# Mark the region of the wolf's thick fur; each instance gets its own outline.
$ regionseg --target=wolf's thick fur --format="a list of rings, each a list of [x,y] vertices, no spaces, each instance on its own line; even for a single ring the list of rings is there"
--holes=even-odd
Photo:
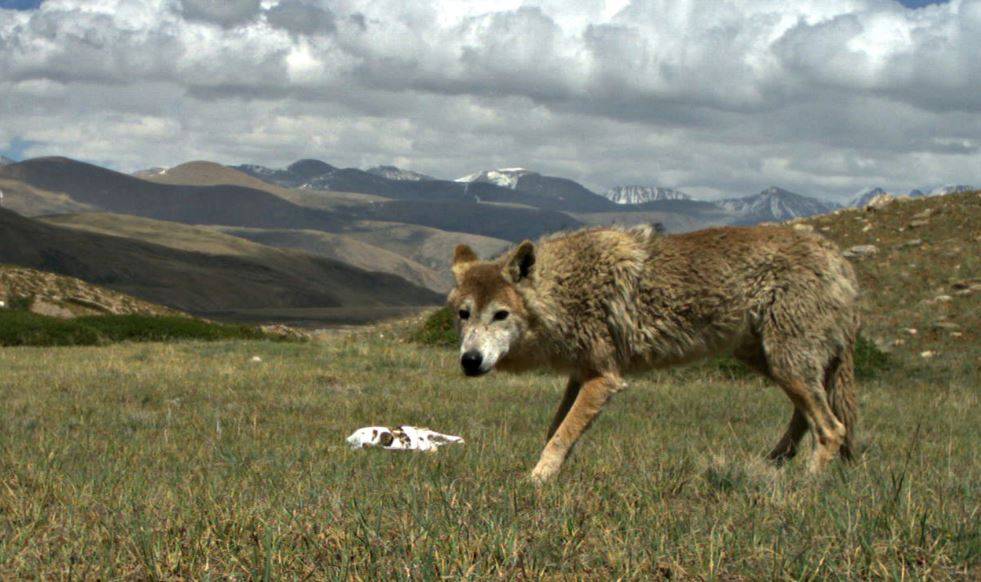
[[[497,261],[482,261],[466,246],[456,248],[453,270],[458,282],[448,301],[461,314],[462,362],[469,375],[477,375],[493,368],[515,371],[544,366],[569,374],[568,385],[548,434],[548,442],[532,475],[538,482],[555,475],[575,443],[615,392],[621,390],[625,373],[685,362],[714,354],[732,354],[775,381],[790,398],[795,408],[787,430],[769,456],[777,463],[793,457],[806,430],[814,430],[817,443],[810,466],[816,472],[838,453],[851,457],[856,410],[852,354],[858,326],[855,303],[859,288],[852,267],[832,243],[817,235],[777,226],[744,228],[716,228],[680,235],[660,236],[648,228],[605,228],[584,230],[546,238],[536,244],[526,241]]]

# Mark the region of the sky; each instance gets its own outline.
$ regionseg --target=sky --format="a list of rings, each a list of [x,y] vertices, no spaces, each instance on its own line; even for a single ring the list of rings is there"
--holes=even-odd
[[[840,201],[865,187],[879,186],[895,192],[938,184],[981,184],[981,34],[981,0],[819,0],[205,0],[0,0],[0,153],[18,159],[61,154],[126,171],[199,159],[280,166],[308,156],[349,168],[391,164],[449,179],[487,168],[518,166],[574,179],[598,191],[623,183],[674,187],[705,198],[755,193],[771,185]]]

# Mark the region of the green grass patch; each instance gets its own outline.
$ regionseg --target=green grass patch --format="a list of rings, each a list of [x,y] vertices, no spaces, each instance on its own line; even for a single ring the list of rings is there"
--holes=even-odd
[[[120,315],[92,316],[66,320],[17,310],[1,310],[0,315],[0,346],[81,346],[102,345],[125,341],[140,342],[188,340],[209,341],[240,339],[271,339],[258,329],[246,326],[223,324],[176,316]]]
[[[410,338],[413,342],[423,345],[437,347],[453,347],[458,345],[460,340],[456,325],[456,315],[447,307],[443,307],[430,314],[417,329],[412,332]]]
[[[713,373],[641,375],[613,400],[574,451],[556,481],[538,490],[527,481],[565,383],[560,374],[492,375],[465,379],[451,350],[418,347],[369,329],[325,337],[316,343],[231,342],[123,343],[101,348],[0,348],[0,579],[213,579],[410,580],[448,579],[653,580],[927,580],[978,579],[980,488],[978,408],[977,347],[965,359],[916,361],[931,373],[892,369],[861,386],[861,455],[851,465],[836,461],[820,477],[807,474],[811,438],[803,441],[799,457],[777,470],[762,459],[784,431],[791,407],[781,389],[758,382],[731,382]],[[467,445],[421,454],[350,450],[343,439],[359,426],[406,423],[463,435]]]
[[[854,358],[855,376],[860,380],[871,380],[878,376],[880,372],[889,369],[893,363],[887,354],[878,348],[875,343],[859,334],[854,351]]]

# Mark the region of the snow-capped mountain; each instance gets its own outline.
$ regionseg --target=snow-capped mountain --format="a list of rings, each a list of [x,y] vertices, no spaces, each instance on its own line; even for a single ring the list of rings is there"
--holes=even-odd
[[[628,185],[624,186],[617,186],[608,190],[603,196],[616,204],[623,205],[632,205],[658,201],[671,200],[691,200],[690,196],[680,191],[668,188],[633,185]]]
[[[888,194],[885,190],[879,187],[868,187],[856,192],[851,198],[847,205],[851,207],[863,208],[874,198],[879,195]]]
[[[777,187],[770,187],[758,194],[740,198],[728,199],[717,201],[718,205],[736,216],[736,222],[742,224],[783,221],[795,218],[831,212],[838,205],[791,192]]]
[[[613,207],[612,203],[578,183],[570,179],[545,175],[520,167],[512,167],[481,171],[457,179],[456,182],[469,183],[486,183],[520,192],[548,198],[561,204],[564,210],[585,212],[609,210]]]
[[[16,160],[14,160],[5,156],[0,155],[0,166],[2,166],[17,163]]]
[[[289,188],[297,188],[305,186],[312,180],[333,172],[338,169],[320,160],[310,159],[304,159],[296,162],[283,169],[276,169],[254,164],[249,164],[234,166],[234,168],[261,180]]]
[[[926,195],[931,196],[942,196],[946,195],[972,191],[978,189],[968,185],[943,185],[934,188]]]
[[[514,167],[480,171],[454,180],[460,182],[481,182],[495,184],[495,185],[512,189],[517,189],[518,182],[523,177],[534,173],[524,168]]]
[[[417,172],[396,167],[389,165],[373,166],[366,170],[368,173],[388,179],[398,181],[431,181],[435,179],[431,176]]]

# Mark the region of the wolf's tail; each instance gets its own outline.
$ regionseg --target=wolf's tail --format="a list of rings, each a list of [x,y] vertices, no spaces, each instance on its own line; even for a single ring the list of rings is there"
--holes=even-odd
[[[854,356],[855,334],[850,334],[849,340],[826,369],[825,386],[831,408],[838,420],[843,423],[846,429],[845,439],[839,451],[842,458],[850,461],[856,453],[856,442],[855,437],[857,421],[857,399],[854,374]]]

